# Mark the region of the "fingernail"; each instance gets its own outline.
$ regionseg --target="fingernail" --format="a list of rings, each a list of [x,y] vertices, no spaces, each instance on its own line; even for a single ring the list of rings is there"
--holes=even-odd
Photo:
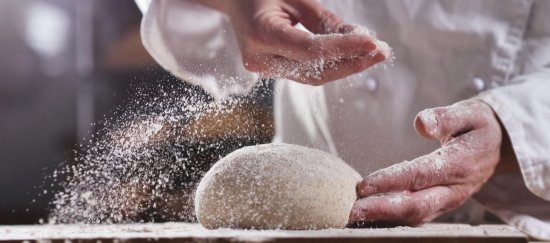
[[[389,57],[391,55],[392,49],[386,42],[378,40],[376,40],[376,44],[378,49],[380,53],[386,57]]]
[[[378,49],[377,45],[374,41],[370,40],[368,40],[361,46],[362,50],[366,51],[370,54],[374,52]]]
[[[380,53],[379,53],[375,55],[373,59],[374,62],[381,62],[386,60],[386,56],[384,54]]]
[[[436,115],[432,109],[428,109],[421,111],[419,115],[419,118],[421,121],[425,131],[430,134],[434,136],[437,135],[437,122]]]
[[[359,189],[359,195],[363,197],[364,197],[368,196],[377,192],[377,188],[375,186],[369,185],[367,185],[360,188]]]

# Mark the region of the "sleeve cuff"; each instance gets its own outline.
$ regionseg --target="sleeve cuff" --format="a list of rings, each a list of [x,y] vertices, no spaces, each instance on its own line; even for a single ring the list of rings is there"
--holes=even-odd
[[[149,0],[147,5],[144,0],[138,0],[146,8],[141,25],[141,34],[143,45],[154,59],[165,69],[180,79],[199,86],[215,98],[221,99],[233,94],[243,94],[249,92],[256,84],[259,79],[257,74],[246,70],[242,61],[239,47],[229,22],[223,14],[194,2],[181,0],[177,1],[159,0]]]
[[[537,156],[536,149],[541,146],[544,147],[544,145],[537,144],[536,139],[531,137],[533,131],[526,131],[526,126],[525,122],[535,123],[530,113],[518,104],[516,100],[511,98],[511,95],[496,88],[482,93],[474,98],[482,101],[488,104],[493,110],[499,118],[510,138],[514,152],[518,161],[523,179],[526,186],[531,192],[537,196],[546,200],[550,200],[550,187],[544,180],[544,175],[549,174],[547,158]],[[527,124],[527,126],[536,126],[536,124]],[[548,136],[546,133],[544,136]]]

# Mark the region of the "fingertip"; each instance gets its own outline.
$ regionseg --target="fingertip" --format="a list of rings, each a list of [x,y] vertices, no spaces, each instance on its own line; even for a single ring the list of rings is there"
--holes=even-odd
[[[361,47],[363,51],[367,51],[368,54],[374,53],[375,54],[380,54],[384,58],[379,57],[379,61],[384,61],[389,56],[391,52],[391,48],[386,42],[376,39],[375,35],[371,31],[364,27],[356,25],[351,26],[352,30],[347,33],[351,36],[355,36],[361,38],[362,43]]]
[[[414,121],[414,127],[418,134],[425,138],[430,138],[425,126],[419,115],[417,115]]]
[[[437,120],[435,112],[431,109],[427,109],[422,111],[416,116],[414,123],[414,126],[417,132],[422,136],[429,139],[434,139],[438,137],[437,134]]]
[[[365,217],[362,209],[359,205],[360,200],[357,200],[353,205],[349,215],[348,222],[348,226],[353,225],[355,222],[360,221]]]
[[[367,182],[367,179],[363,180],[364,181],[359,182],[356,188],[356,190],[358,197],[366,197],[370,195],[375,194],[377,191],[377,187]]]
[[[376,40],[377,49],[378,49],[380,53],[384,55],[386,58],[390,56],[391,55],[392,49],[386,42],[380,40]]]
[[[348,56],[352,55],[365,56],[372,53],[378,53],[378,47],[375,40],[370,37],[352,34],[344,34],[346,35],[336,37],[332,37],[335,42],[334,47],[336,47]]]
[[[378,53],[374,56],[372,60],[376,63],[382,62],[386,60],[388,58],[382,53],[380,52]]]

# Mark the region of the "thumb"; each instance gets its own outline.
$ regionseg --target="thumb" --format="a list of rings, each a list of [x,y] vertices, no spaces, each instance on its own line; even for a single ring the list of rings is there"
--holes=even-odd
[[[471,130],[477,126],[477,123],[474,119],[477,112],[470,104],[470,102],[460,102],[450,106],[427,109],[420,112],[416,117],[414,124],[416,131],[422,136],[429,139],[437,139],[441,141],[451,137],[455,137]]]
[[[439,139],[439,135],[438,126],[437,116],[434,111],[436,109],[426,109],[417,114],[414,123],[414,127],[418,134],[425,138],[430,139]]]
[[[303,24],[308,30],[316,34],[347,33],[353,30],[354,27],[350,24],[346,23],[339,17],[331,11],[327,9],[317,0],[304,0],[299,2],[299,16],[297,16],[299,22]]]

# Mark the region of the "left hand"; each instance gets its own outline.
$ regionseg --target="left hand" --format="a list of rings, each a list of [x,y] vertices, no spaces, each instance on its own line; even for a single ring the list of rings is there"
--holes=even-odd
[[[420,135],[429,139],[436,139],[440,141],[441,147],[433,152],[411,161],[405,161],[375,172],[371,174],[358,184],[357,191],[359,198],[355,203],[350,214],[349,223],[361,222],[380,223],[395,225],[417,225],[427,222],[444,213],[459,206],[474,194],[479,191],[483,184],[492,176],[500,159],[502,139],[503,135],[500,124],[491,108],[485,103],[475,100],[466,100],[450,106],[424,110],[418,114],[415,120],[415,128]]]

